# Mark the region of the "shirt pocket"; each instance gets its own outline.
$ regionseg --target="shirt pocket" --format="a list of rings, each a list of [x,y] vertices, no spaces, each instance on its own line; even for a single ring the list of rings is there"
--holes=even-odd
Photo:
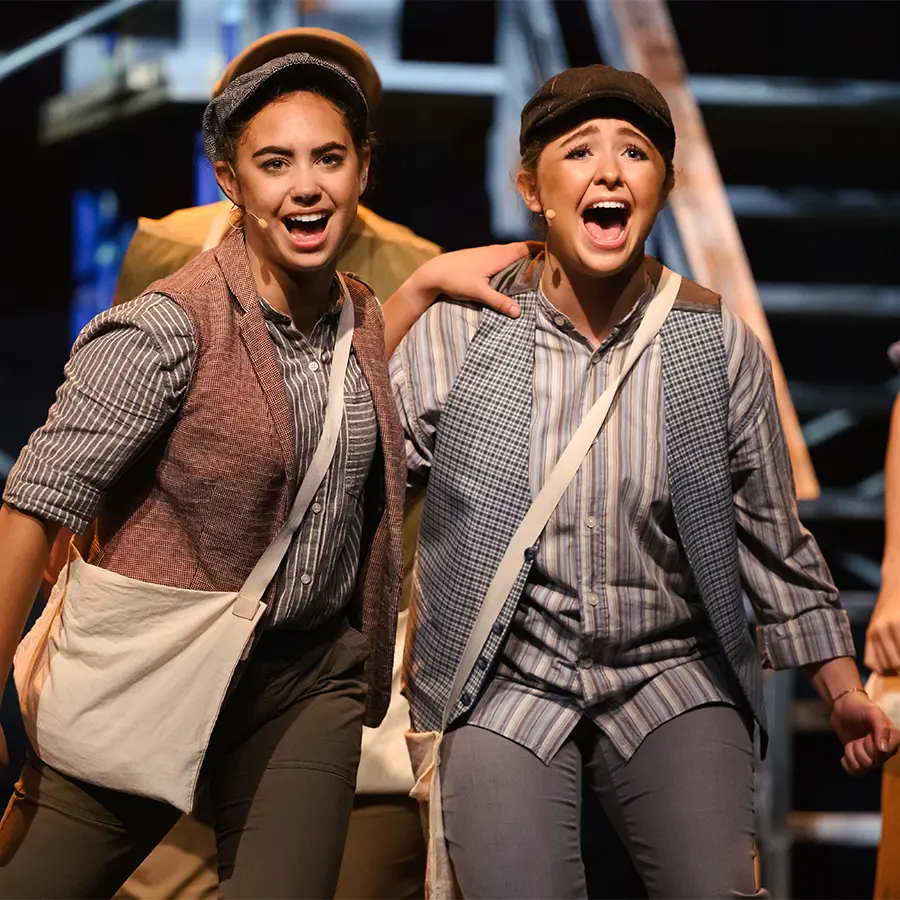
[[[358,380],[354,379],[355,390],[346,390],[344,401],[345,456],[344,463],[344,489],[349,495],[358,499],[362,497],[375,453],[378,437],[378,429],[373,399],[365,380],[360,376]]]

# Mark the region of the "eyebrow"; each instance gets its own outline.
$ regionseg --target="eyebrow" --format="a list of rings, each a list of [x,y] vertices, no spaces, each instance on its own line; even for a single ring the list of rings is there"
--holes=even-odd
[[[252,158],[270,154],[289,156],[294,156],[293,151],[280,147],[271,145],[262,148],[253,153]]]
[[[338,150],[347,151],[348,148],[343,144],[337,141],[331,141],[312,150],[312,155],[318,156],[331,151]]]
[[[595,125],[590,124],[585,126],[584,126],[572,134],[563,142],[562,146],[565,146],[572,142],[589,134],[596,133],[598,129]]]
[[[640,131],[634,128],[623,126],[618,129],[618,135],[625,135],[635,137],[649,143],[649,139]]]

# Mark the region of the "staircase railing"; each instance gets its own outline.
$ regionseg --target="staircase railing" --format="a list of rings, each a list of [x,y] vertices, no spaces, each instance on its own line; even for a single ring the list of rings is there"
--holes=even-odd
[[[607,63],[643,73],[661,90],[670,105],[678,136],[676,155],[676,187],[668,201],[692,277],[721,294],[727,305],[745,320],[762,342],[772,362],[779,408],[793,466],[798,499],[813,499],[819,495],[819,485],[788,389],[726,191],[697,102],[689,86],[679,42],[664,0],[586,0],[601,51]],[[675,242],[671,230],[666,239],[669,247]]]

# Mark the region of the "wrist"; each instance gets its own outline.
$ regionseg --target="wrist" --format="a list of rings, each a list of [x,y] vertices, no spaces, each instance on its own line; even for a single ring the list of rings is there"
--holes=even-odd
[[[856,694],[863,694],[868,700],[868,696],[864,688],[860,686],[854,686],[841,691],[831,698],[830,703],[830,708],[833,710],[843,701]]]
[[[434,302],[440,291],[433,285],[426,273],[422,273],[422,267],[407,280],[403,287],[403,293],[405,302],[418,316],[425,312]]]

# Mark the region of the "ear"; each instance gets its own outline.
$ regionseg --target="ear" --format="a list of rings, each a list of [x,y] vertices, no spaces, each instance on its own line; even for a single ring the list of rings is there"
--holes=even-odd
[[[371,160],[371,149],[368,144],[358,151],[359,167],[359,172],[358,176],[359,184],[359,196],[363,195],[367,187],[369,171]]]
[[[219,186],[228,199],[237,207],[243,207],[242,193],[240,187],[236,174],[230,164],[223,161],[214,163],[214,173]]]
[[[543,211],[543,206],[538,195],[536,181],[532,174],[521,168],[516,177],[516,187],[527,207],[533,213],[541,214]]]

